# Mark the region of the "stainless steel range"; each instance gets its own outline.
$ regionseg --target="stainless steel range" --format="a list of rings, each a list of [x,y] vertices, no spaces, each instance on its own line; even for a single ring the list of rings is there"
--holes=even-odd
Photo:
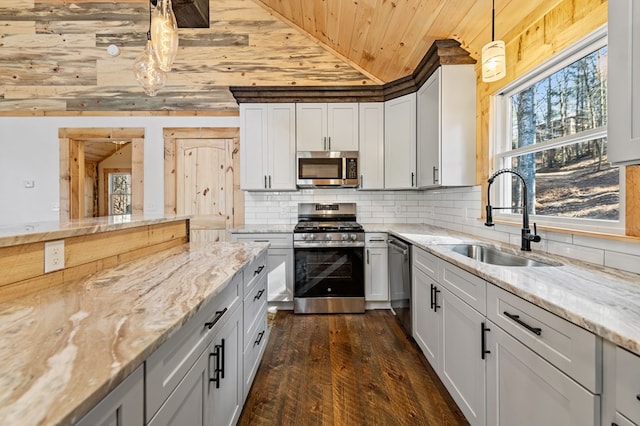
[[[300,203],[298,207],[298,222],[294,229],[294,255],[295,273],[294,296],[294,313],[363,313],[365,309],[364,292],[364,228],[356,222],[356,203]]]

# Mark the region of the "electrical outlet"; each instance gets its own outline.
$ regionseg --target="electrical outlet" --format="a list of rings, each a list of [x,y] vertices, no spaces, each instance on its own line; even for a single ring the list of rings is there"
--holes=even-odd
[[[45,242],[44,251],[44,272],[46,273],[62,269],[64,268],[64,240]]]

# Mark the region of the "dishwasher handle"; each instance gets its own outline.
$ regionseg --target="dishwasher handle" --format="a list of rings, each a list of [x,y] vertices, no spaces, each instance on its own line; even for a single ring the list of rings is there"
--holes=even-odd
[[[388,242],[389,246],[399,251],[405,256],[408,254],[408,249],[410,248],[406,245],[395,239],[389,239]]]

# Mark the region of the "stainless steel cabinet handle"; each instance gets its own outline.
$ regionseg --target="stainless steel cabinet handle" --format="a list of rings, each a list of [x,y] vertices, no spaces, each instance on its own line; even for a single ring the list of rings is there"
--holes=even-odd
[[[408,251],[406,248],[399,245],[393,240],[388,240],[388,244],[394,248],[398,250],[405,256],[407,255]]]

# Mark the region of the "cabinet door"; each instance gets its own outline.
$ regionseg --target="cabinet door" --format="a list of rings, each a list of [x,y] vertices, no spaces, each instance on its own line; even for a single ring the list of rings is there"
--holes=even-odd
[[[404,189],[415,188],[416,146],[416,97],[415,92],[407,95],[385,102],[385,137],[384,141],[385,181],[385,189]]]
[[[296,153],[295,128],[295,104],[291,103],[287,104],[271,104],[268,108],[268,161],[267,184],[269,189],[274,190],[296,190],[296,172],[295,157]]]
[[[205,350],[162,406],[155,415],[148,423],[149,426],[166,426],[170,425],[175,426],[187,425],[196,426],[204,426],[210,424],[210,410],[209,395],[212,385],[209,380],[209,374],[213,372],[209,367],[209,351]]]
[[[490,330],[487,334],[487,344],[491,353],[487,355],[487,424],[498,426],[516,425],[523,426],[570,426],[583,426],[599,424],[599,397],[591,393],[493,323],[488,322]]]
[[[327,103],[302,103],[296,105],[296,142],[298,151],[320,151],[327,150],[328,143],[327,136]]]
[[[329,103],[327,106],[327,113],[328,119],[327,126],[327,132],[328,140],[327,149],[331,151],[358,151],[358,135],[359,131],[358,120],[359,116],[357,103]]]
[[[434,293],[434,286],[437,287],[437,283],[423,271],[413,267],[412,286],[413,337],[436,373],[440,374],[441,330],[441,311],[439,306],[441,306],[441,293]],[[434,302],[438,308],[434,309]]]
[[[388,265],[388,252],[387,248],[369,247],[365,249],[365,301],[389,301]]]
[[[241,190],[262,190],[267,189],[268,180],[267,161],[268,128],[267,124],[267,104],[240,104],[240,150],[241,172]]]
[[[637,118],[637,112],[640,104],[640,4],[635,0],[618,0],[609,2],[608,7],[609,18],[608,31],[608,142],[608,158],[611,162],[621,164],[640,164],[640,122]]]
[[[380,102],[373,102],[371,103],[360,103],[359,108],[359,158],[360,178],[359,189],[384,189],[384,104]]]
[[[220,358],[219,386],[213,381],[210,388],[212,425],[226,426],[236,424],[242,408],[243,394],[243,384],[242,365],[243,355],[242,340],[243,334],[242,309],[236,309],[234,313],[219,331],[210,347],[211,353],[217,353],[212,362],[217,362],[216,356]]]
[[[140,426],[144,424],[144,380],[143,376],[144,368],[140,366],[112,391],[97,405],[76,424],[76,426]]]
[[[440,167],[440,143],[441,139],[440,100],[440,80],[441,68],[438,68],[434,73],[417,92],[417,183],[418,187],[430,187],[439,185]]]
[[[293,300],[293,263],[294,261],[292,248],[269,248],[268,253],[268,301],[288,302]]]
[[[481,356],[482,342],[482,325],[486,320],[483,316],[445,288],[440,291],[442,312],[442,353],[440,378],[467,419],[473,425],[485,425],[486,394],[485,389],[486,382],[485,361]]]

